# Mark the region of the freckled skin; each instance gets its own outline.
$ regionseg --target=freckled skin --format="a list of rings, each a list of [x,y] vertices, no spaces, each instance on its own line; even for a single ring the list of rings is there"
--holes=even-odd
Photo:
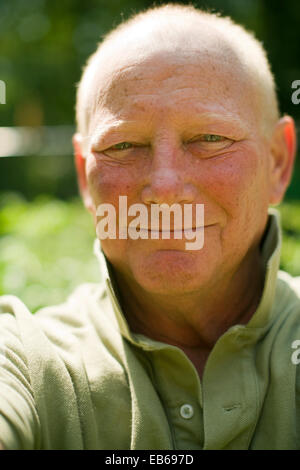
[[[127,196],[128,204],[143,203],[150,209],[151,203],[204,204],[204,225],[215,224],[205,229],[203,249],[196,251],[185,251],[185,240],[102,240],[102,249],[114,267],[130,325],[135,330],[176,345],[185,345],[185,350],[192,359],[187,347],[210,348],[226,328],[238,321],[248,321],[257,306],[262,291],[264,275],[259,252],[259,243],[266,226],[268,205],[272,202],[272,193],[275,184],[271,174],[272,162],[269,143],[261,131],[261,112],[253,103],[253,90],[236,62],[228,63],[214,57],[210,59],[192,53],[187,57],[158,55],[146,57],[144,61],[124,68],[110,86],[90,124],[91,138],[105,125],[112,125],[119,120],[134,122],[133,128],[121,131],[113,142],[107,143],[106,149],[118,142],[133,141],[144,145],[126,153],[126,158],[113,158],[96,145],[91,147],[86,163],[86,178],[92,202],[90,210],[94,211],[100,203],[112,203],[117,209],[119,195]],[[223,147],[203,147],[192,139],[200,134],[213,134],[225,136],[229,142]],[[218,120],[207,118],[209,112],[218,114]],[[232,126],[228,116],[236,121]],[[195,367],[203,368],[203,361]]]

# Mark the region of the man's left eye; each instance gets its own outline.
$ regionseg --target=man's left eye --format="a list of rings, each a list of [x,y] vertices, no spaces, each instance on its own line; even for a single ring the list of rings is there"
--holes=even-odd
[[[224,150],[230,147],[230,146],[234,141],[231,139],[220,135],[212,134],[201,134],[196,136],[188,142],[189,151],[198,156],[202,156],[203,158],[207,158],[207,157]]]
[[[197,139],[206,142],[219,142],[225,140],[225,137],[219,135],[209,134],[205,134],[201,136]]]

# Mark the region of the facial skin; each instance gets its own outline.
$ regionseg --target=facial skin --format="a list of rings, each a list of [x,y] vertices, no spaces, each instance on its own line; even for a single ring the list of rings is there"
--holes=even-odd
[[[133,330],[182,347],[193,361],[194,352],[209,351],[220,335],[232,324],[248,321],[258,305],[263,286],[264,275],[260,257],[259,244],[266,226],[268,205],[280,203],[290,179],[295,152],[295,136],[293,120],[287,116],[278,121],[270,140],[263,135],[261,126],[262,110],[254,105],[253,90],[245,73],[237,64],[223,61],[221,55],[181,54],[155,53],[136,64],[132,60],[120,70],[114,70],[110,83],[105,83],[106,94],[90,124],[89,150],[85,164],[82,158],[82,136],[76,134],[73,139],[81,190],[86,205],[93,214],[100,203],[112,203],[117,209],[119,195],[127,196],[129,206],[135,203],[145,204],[150,211],[151,204],[204,204],[205,231],[203,249],[196,251],[185,251],[185,240],[130,240],[102,240],[103,251],[114,267],[129,323]],[[118,150],[112,146],[125,142],[133,144],[126,150]],[[96,87],[102,86],[100,77]],[[197,368],[202,370],[202,361]]]

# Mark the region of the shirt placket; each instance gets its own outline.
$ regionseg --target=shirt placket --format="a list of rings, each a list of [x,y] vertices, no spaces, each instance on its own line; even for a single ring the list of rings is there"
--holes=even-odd
[[[167,346],[159,350],[155,350],[149,353],[149,360],[151,364],[153,379],[154,384],[159,395],[167,417],[173,438],[174,449],[189,449],[201,450],[203,447],[203,418],[201,388],[199,377],[192,363],[182,351],[175,347]]]
[[[255,370],[255,353],[251,338],[251,333],[241,326],[236,326],[221,337],[215,345],[207,361],[203,376],[202,386],[203,394],[204,448],[208,450],[231,449],[248,449],[257,421],[259,396]]]

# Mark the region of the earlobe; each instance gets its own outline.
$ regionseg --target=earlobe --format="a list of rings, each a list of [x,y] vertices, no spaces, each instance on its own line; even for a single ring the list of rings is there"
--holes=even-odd
[[[72,140],[74,151],[75,166],[77,175],[77,179],[79,187],[80,193],[82,197],[85,207],[92,213],[94,213],[94,207],[90,193],[87,181],[86,172],[86,160],[83,154],[82,147],[83,147],[82,143],[83,141],[82,137],[78,132],[73,136]]]

